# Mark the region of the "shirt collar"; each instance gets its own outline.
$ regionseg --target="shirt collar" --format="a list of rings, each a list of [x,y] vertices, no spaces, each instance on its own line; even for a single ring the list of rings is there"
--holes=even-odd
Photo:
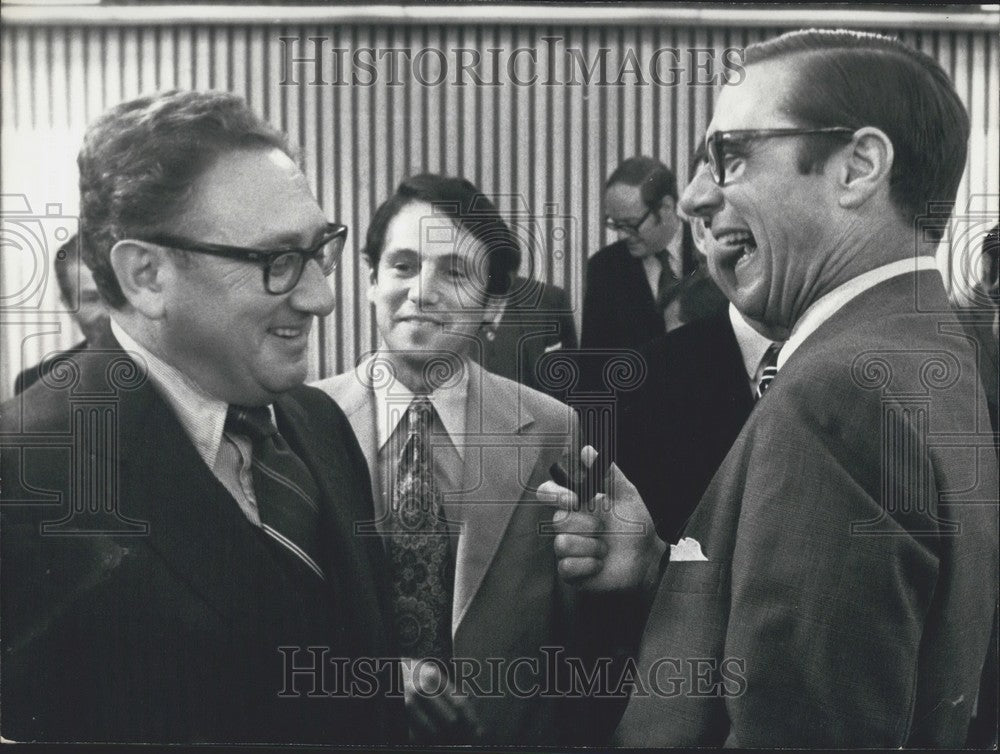
[[[904,274],[937,269],[934,256],[918,256],[914,258],[902,259],[870,270],[855,277],[818,299],[809,306],[794,326],[788,339],[778,356],[777,367],[780,370],[797,348],[826,321],[854,298],[874,286],[891,278]]]
[[[449,439],[461,458],[464,457],[464,443],[455,441],[465,435],[466,427],[466,417],[469,380],[469,363],[463,359],[461,374],[456,384],[440,388],[432,392],[428,397]],[[373,385],[375,400],[379,452],[386,445],[401,420],[405,417],[406,409],[414,399],[414,393],[402,383],[394,378],[390,380]],[[385,355],[379,352],[372,358],[386,360]]]
[[[683,276],[683,222],[679,220],[674,236],[668,243],[666,247],[671,261],[671,270],[678,279]]]
[[[756,374],[762,358],[773,341],[765,337],[748,324],[731,302],[728,308],[729,319],[737,341],[748,378],[752,381]]]
[[[110,329],[124,351],[137,354],[145,363],[147,375],[171,408],[202,459],[210,468],[214,468],[222,437],[228,406],[225,402],[207,395],[179,370],[157,357],[128,334],[112,316]]]

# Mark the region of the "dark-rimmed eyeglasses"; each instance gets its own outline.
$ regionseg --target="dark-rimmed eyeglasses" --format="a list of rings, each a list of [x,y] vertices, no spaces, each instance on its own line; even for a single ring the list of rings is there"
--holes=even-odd
[[[274,295],[284,294],[296,288],[307,262],[312,259],[316,260],[324,276],[329,276],[337,266],[345,243],[349,227],[338,223],[328,223],[325,231],[316,243],[307,248],[288,248],[273,250],[265,250],[219,244],[194,242],[166,234],[153,235],[142,239],[155,244],[183,251],[210,255],[255,263],[263,265],[264,285],[267,292]]]
[[[721,187],[725,185],[726,175],[726,158],[727,148],[754,140],[816,134],[853,134],[855,129],[844,127],[828,127],[824,128],[787,128],[716,131],[706,138],[706,154],[709,171],[716,184]]]
[[[640,228],[652,213],[653,209],[649,208],[643,216],[633,223],[629,223],[624,221],[615,220],[609,217],[604,217],[604,224],[608,229],[619,232],[634,234],[638,234]]]

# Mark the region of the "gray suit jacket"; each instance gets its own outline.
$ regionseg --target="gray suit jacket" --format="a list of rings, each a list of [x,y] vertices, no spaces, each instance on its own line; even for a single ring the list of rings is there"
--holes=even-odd
[[[465,470],[461,489],[444,497],[449,517],[463,522],[457,550],[452,622],[454,656],[482,665],[478,683],[486,691],[490,672],[485,658],[502,658],[505,664],[502,676],[513,659],[539,657],[541,646],[566,645],[570,601],[557,576],[551,534],[545,533],[556,507],[537,501],[534,490],[549,477],[548,470],[575,437],[577,420],[570,408],[549,397],[491,373],[471,362],[465,438],[451,438],[464,445]],[[482,744],[521,744],[560,741],[560,705],[535,694],[520,699],[501,681],[499,697],[471,699],[484,730]],[[378,477],[374,395],[367,360],[352,371],[315,383],[341,406],[354,429],[374,479]],[[520,686],[530,690],[529,672]]]
[[[997,465],[972,350],[952,312],[937,272],[893,277],[863,293],[825,322],[789,359],[757,406],[683,532],[699,542],[708,560],[667,563],[641,644],[640,667],[658,683],[648,697],[634,695],[616,732],[619,744],[660,746],[721,745],[744,747],[962,747],[988,645],[998,581]]]

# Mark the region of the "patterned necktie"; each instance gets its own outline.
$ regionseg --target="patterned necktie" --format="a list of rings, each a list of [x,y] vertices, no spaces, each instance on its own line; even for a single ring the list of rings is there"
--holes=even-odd
[[[319,540],[319,490],[307,467],[290,448],[278,432],[266,407],[230,406],[226,416],[225,430],[248,437],[252,442],[252,476],[255,496],[263,531],[322,579],[326,577],[318,564]]]
[[[679,280],[674,275],[670,267],[670,258],[669,251],[665,249],[655,255],[661,266],[661,270],[658,279],[656,301],[657,308],[662,311],[666,309],[673,297],[678,287]]]
[[[761,360],[756,373],[755,377],[757,385],[756,390],[756,398],[759,400],[769,387],[777,372],[777,363],[778,355],[783,345],[781,342],[775,342],[769,346]]]
[[[447,527],[441,511],[441,496],[434,481],[429,447],[434,408],[426,397],[416,397],[407,409],[407,437],[401,457],[391,500],[389,516],[385,529],[396,618],[396,637],[403,657],[449,659],[451,655],[451,615],[454,573]]]

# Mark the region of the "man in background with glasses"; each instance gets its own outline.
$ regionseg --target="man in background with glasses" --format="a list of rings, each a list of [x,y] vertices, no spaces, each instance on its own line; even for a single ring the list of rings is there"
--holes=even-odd
[[[588,262],[580,347],[587,348],[633,348],[682,325],[715,313],[724,308],[725,299],[703,269],[688,226],[678,217],[676,178],[670,169],[652,157],[636,156],[626,160],[614,170],[604,186],[605,227],[620,236],[619,240],[599,250]]]
[[[556,540],[562,575],[583,588],[614,589],[646,583],[652,602],[638,663],[645,686],[634,692],[615,735],[620,745],[833,748],[963,747],[991,635],[998,586],[997,463],[973,348],[952,311],[932,254],[945,229],[965,166],[970,120],[953,86],[937,62],[886,36],[810,29],[746,48],[746,80],[721,90],[707,134],[708,167],[696,173],[680,204],[685,213],[700,216],[713,236],[714,271],[740,313],[771,328],[788,328],[789,337],[759,381],[757,405],[675,544],[658,540],[636,488],[612,465],[605,499],[556,523],[568,536]],[[622,520],[646,523],[647,537],[614,536]],[[541,498],[573,495],[552,483],[539,490]]]
[[[397,740],[403,700],[393,696],[385,664],[368,668],[367,686],[354,686],[357,658],[391,658],[383,551],[376,540],[354,537],[354,523],[372,519],[373,505],[365,460],[343,413],[320,391],[305,387],[311,326],[335,305],[327,280],[341,253],[348,228],[325,218],[282,135],[251,112],[240,97],[222,92],[173,92],[132,100],[110,110],[89,128],[79,157],[84,258],[110,311],[115,348],[80,354],[2,411],[10,446],[3,455],[3,736],[13,740],[264,743],[385,743]],[[104,396],[112,414],[96,424],[74,407],[85,396]],[[31,438],[64,434],[67,448],[32,446]]]

